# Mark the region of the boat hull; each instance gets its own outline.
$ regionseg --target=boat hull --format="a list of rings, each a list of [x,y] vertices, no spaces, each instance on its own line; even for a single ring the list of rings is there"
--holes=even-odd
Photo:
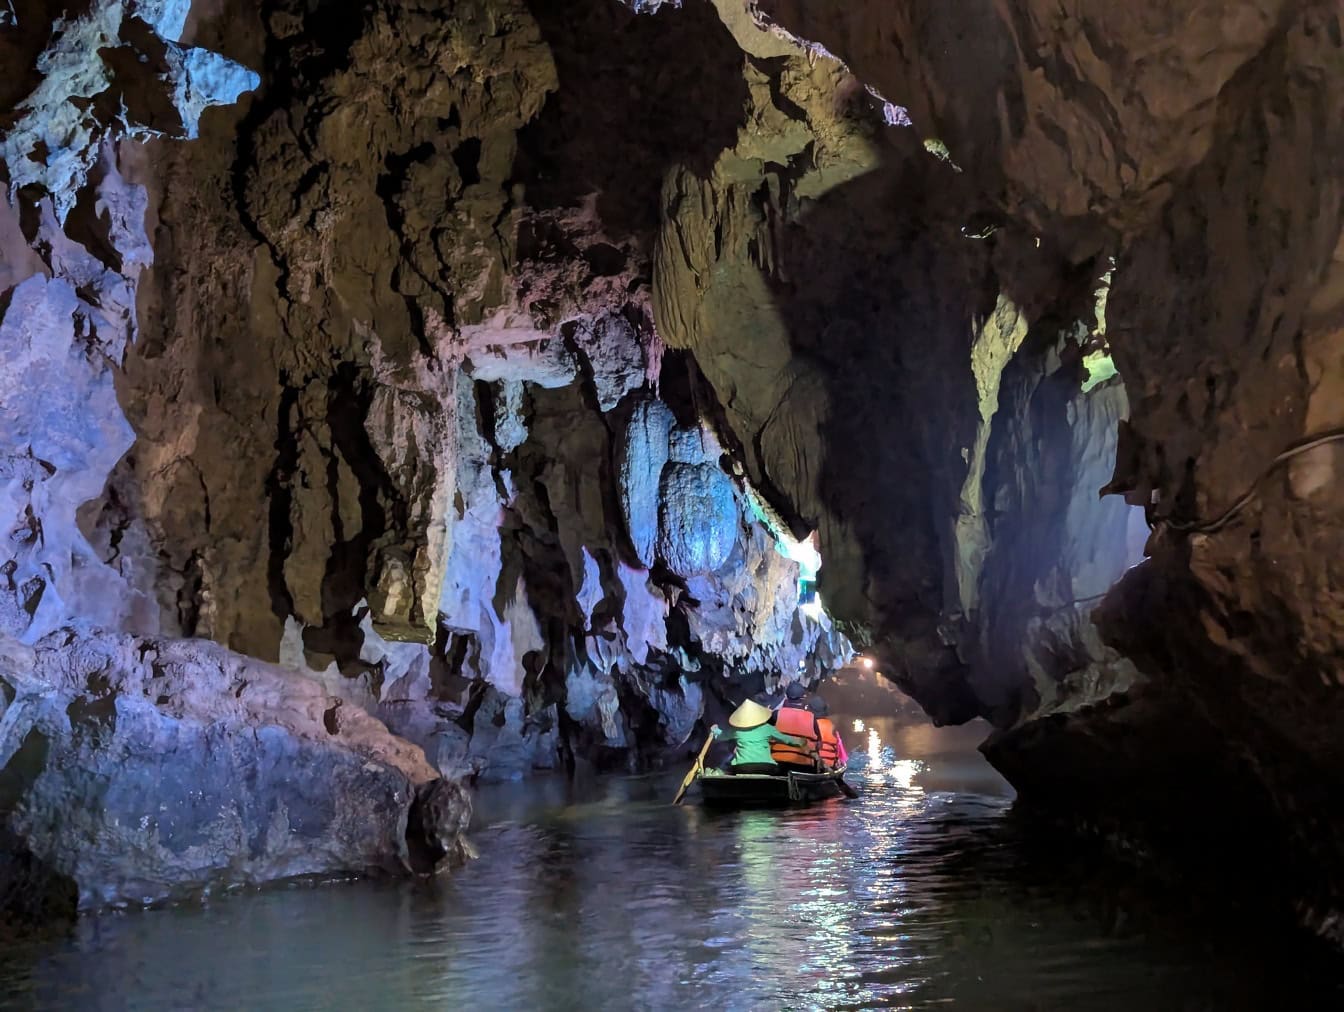
[[[842,767],[834,771],[814,774],[790,772],[782,775],[702,773],[695,780],[699,785],[703,804],[710,807],[754,807],[800,805],[838,796],[842,793],[839,782],[846,769]]]

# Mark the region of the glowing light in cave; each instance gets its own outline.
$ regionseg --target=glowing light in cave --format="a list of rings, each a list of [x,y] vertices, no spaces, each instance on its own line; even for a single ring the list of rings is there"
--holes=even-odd
[[[759,495],[748,482],[746,486],[746,497],[751,514],[770,532],[776,551],[799,566],[799,607],[802,612],[819,622],[825,611],[821,598],[815,588],[822,561],[817,545],[817,535],[815,531],[801,540],[793,538],[782,519]]]
[[[873,659],[869,657],[862,657],[860,660],[861,665],[867,670],[873,670],[875,663]]]
[[[814,593],[810,599],[800,605],[800,611],[807,615],[816,621],[820,621],[823,614],[824,610],[820,595]]]
[[[1086,393],[1117,375],[1118,371],[1110,355],[1110,347],[1106,340],[1107,325],[1106,314],[1110,290],[1114,275],[1116,262],[1114,257],[1109,257],[1109,268],[1098,279],[1094,295],[1094,309],[1095,321],[1088,343],[1096,346],[1083,357],[1083,364],[1088,373],[1088,377],[1081,390]]]
[[[857,733],[862,733],[865,729],[865,723],[862,719],[856,718],[853,722],[853,730]]]
[[[798,563],[800,570],[800,580],[815,582],[822,564],[821,556],[816,546],[816,532],[809,534],[807,538],[801,541],[794,540],[787,532],[775,532],[776,549],[786,557]]]
[[[1109,348],[1102,348],[1091,352],[1084,356],[1083,363],[1088,372],[1088,377],[1082,387],[1083,392],[1089,392],[1097,386],[1116,376],[1118,371],[1109,353]]]

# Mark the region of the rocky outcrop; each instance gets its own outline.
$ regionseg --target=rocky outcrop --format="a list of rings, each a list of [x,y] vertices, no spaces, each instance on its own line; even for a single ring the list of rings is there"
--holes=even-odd
[[[212,890],[305,876],[336,876],[378,871],[427,873],[463,859],[470,800],[461,787],[442,781],[418,748],[388,733],[382,724],[292,672],[253,661],[206,642],[55,633],[31,649],[8,637],[0,642],[0,811],[5,839],[22,841],[23,876],[16,881],[15,854],[5,860],[5,890],[21,892],[35,879],[34,867],[62,884],[81,909],[181,899]]]
[[[72,17],[66,12],[51,22],[15,15],[1,44],[17,56],[35,48],[33,67],[39,76],[32,91],[16,102],[0,141],[0,159],[7,167],[10,192],[49,196],[57,221],[64,224],[95,167],[105,140],[146,140],[152,137],[195,138],[201,114],[206,107],[231,104],[260,83],[257,74],[213,51],[179,44],[190,10],[191,0],[97,0]],[[21,57],[9,66],[27,66]],[[140,230],[141,222],[131,219],[132,228]]]

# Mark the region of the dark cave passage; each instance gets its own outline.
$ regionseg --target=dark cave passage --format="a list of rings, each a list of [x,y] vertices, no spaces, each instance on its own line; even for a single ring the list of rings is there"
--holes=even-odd
[[[1334,994],[1313,945],[1344,942],[1344,794],[1340,485],[1344,423],[1344,13],[1326,0],[1113,5],[1020,0],[932,8],[905,0],[822,5],[783,0],[372,0],[359,4],[88,0],[60,14],[0,0],[0,52],[14,69],[0,102],[0,582],[0,906],[35,927],[276,883],[374,877],[403,883],[360,886],[342,916],[394,917],[435,941],[481,931],[487,944],[434,979],[394,982],[399,956],[350,955],[351,987],[387,988],[380,997],[541,1004],[539,978],[509,966],[549,967],[567,996],[602,974],[664,1008],[679,984],[723,1002],[865,1007],[899,1000],[1082,1007],[1179,995],[1193,1008],[1238,1004],[1253,969],[1281,958],[1299,969],[1304,1005]],[[265,895],[220,914],[154,912],[117,937],[40,940],[0,971],[37,995],[59,966],[163,948],[168,925],[222,940],[240,914],[335,918],[343,901]],[[806,873],[807,945],[774,932],[764,955],[742,941],[783,910],[766,895],[782,861]],[[593,923],[578,884],[597,874],[620,895],[610,923]],[[678,928],[662,937],[633,904],[641,879]],[[714,814],[715,802],[819,801],[799,811]],[[480,890],[488,877],[534,919],[516,923]],[[513,797],[526,818],[477,821],[471,809]],[[748,984],[740,969],[756,958],[790,979]]]

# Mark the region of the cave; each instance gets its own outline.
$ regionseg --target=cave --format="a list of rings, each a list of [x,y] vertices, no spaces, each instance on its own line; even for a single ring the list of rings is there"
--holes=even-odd
[[[88,0],[72,6],[0,1],[0,486],[0,920],[23,945],[0,978],[40,1005],[72,1002],[66,983],[118,950],[96,933],[113,911],[163,946],[180,920],[191,935],[360,917],[405,940],[393,903],[479,906],[472,931],[525,936],[539,965],[632,979],[636,995],[593,984],[597,1007],[693,1007],[734,986],[744,1007],[887,1007],[905,993],[985,1007],[1137,1007],[1176,994],[1196,1008],[1284,1001],[1286,992],[1240,990],[1252,968],[1287,959],[1302,1008],[1344,998],[1344,530],[1344,11],[1327,0],[913,2],[766,0]],[[710,819],[664,803],[745,701],[784,700],[791,687],[830,698],[862,788],[815,820]],[[814,930],[864,936],[843,954],[781,938],[752,955],[746,902],[686,936],[720,954],[625,967],[630,939],[656,954],[662,936],[632,898],[609,956],[502,909],[515,900],[581,921],[582,890],[640,877],[671,905],[685,875],[756,894],[786,857],[855,907]],[[370,1003],[413,1004],[431,994],[500,1007],[569,1007],[495,951],[405,993],[375,975],[350,985]],[[945,880],[994,882],[934,917],[947,968],[915,981],[881,905],[909,886],[917,928],[939,888],[892,871],[911,853]],[[1070,991],[1047,976],[1004,977],[1004,965],[1067,944],[1067,913],[1036,907],[1036,875],[1105,928]],[[201,1000],[237,1008],[276,998],[257,979]],[[1145,978],[1126,962],[1136,932],[1171,961]],[[747,955],[793,983],[746,982]],[[950,956],[964,935],[997,976]],[[1217,925],[1251,922],[1258,933],[1232,943]],[[274,884],[364,883],[284,893]]]

